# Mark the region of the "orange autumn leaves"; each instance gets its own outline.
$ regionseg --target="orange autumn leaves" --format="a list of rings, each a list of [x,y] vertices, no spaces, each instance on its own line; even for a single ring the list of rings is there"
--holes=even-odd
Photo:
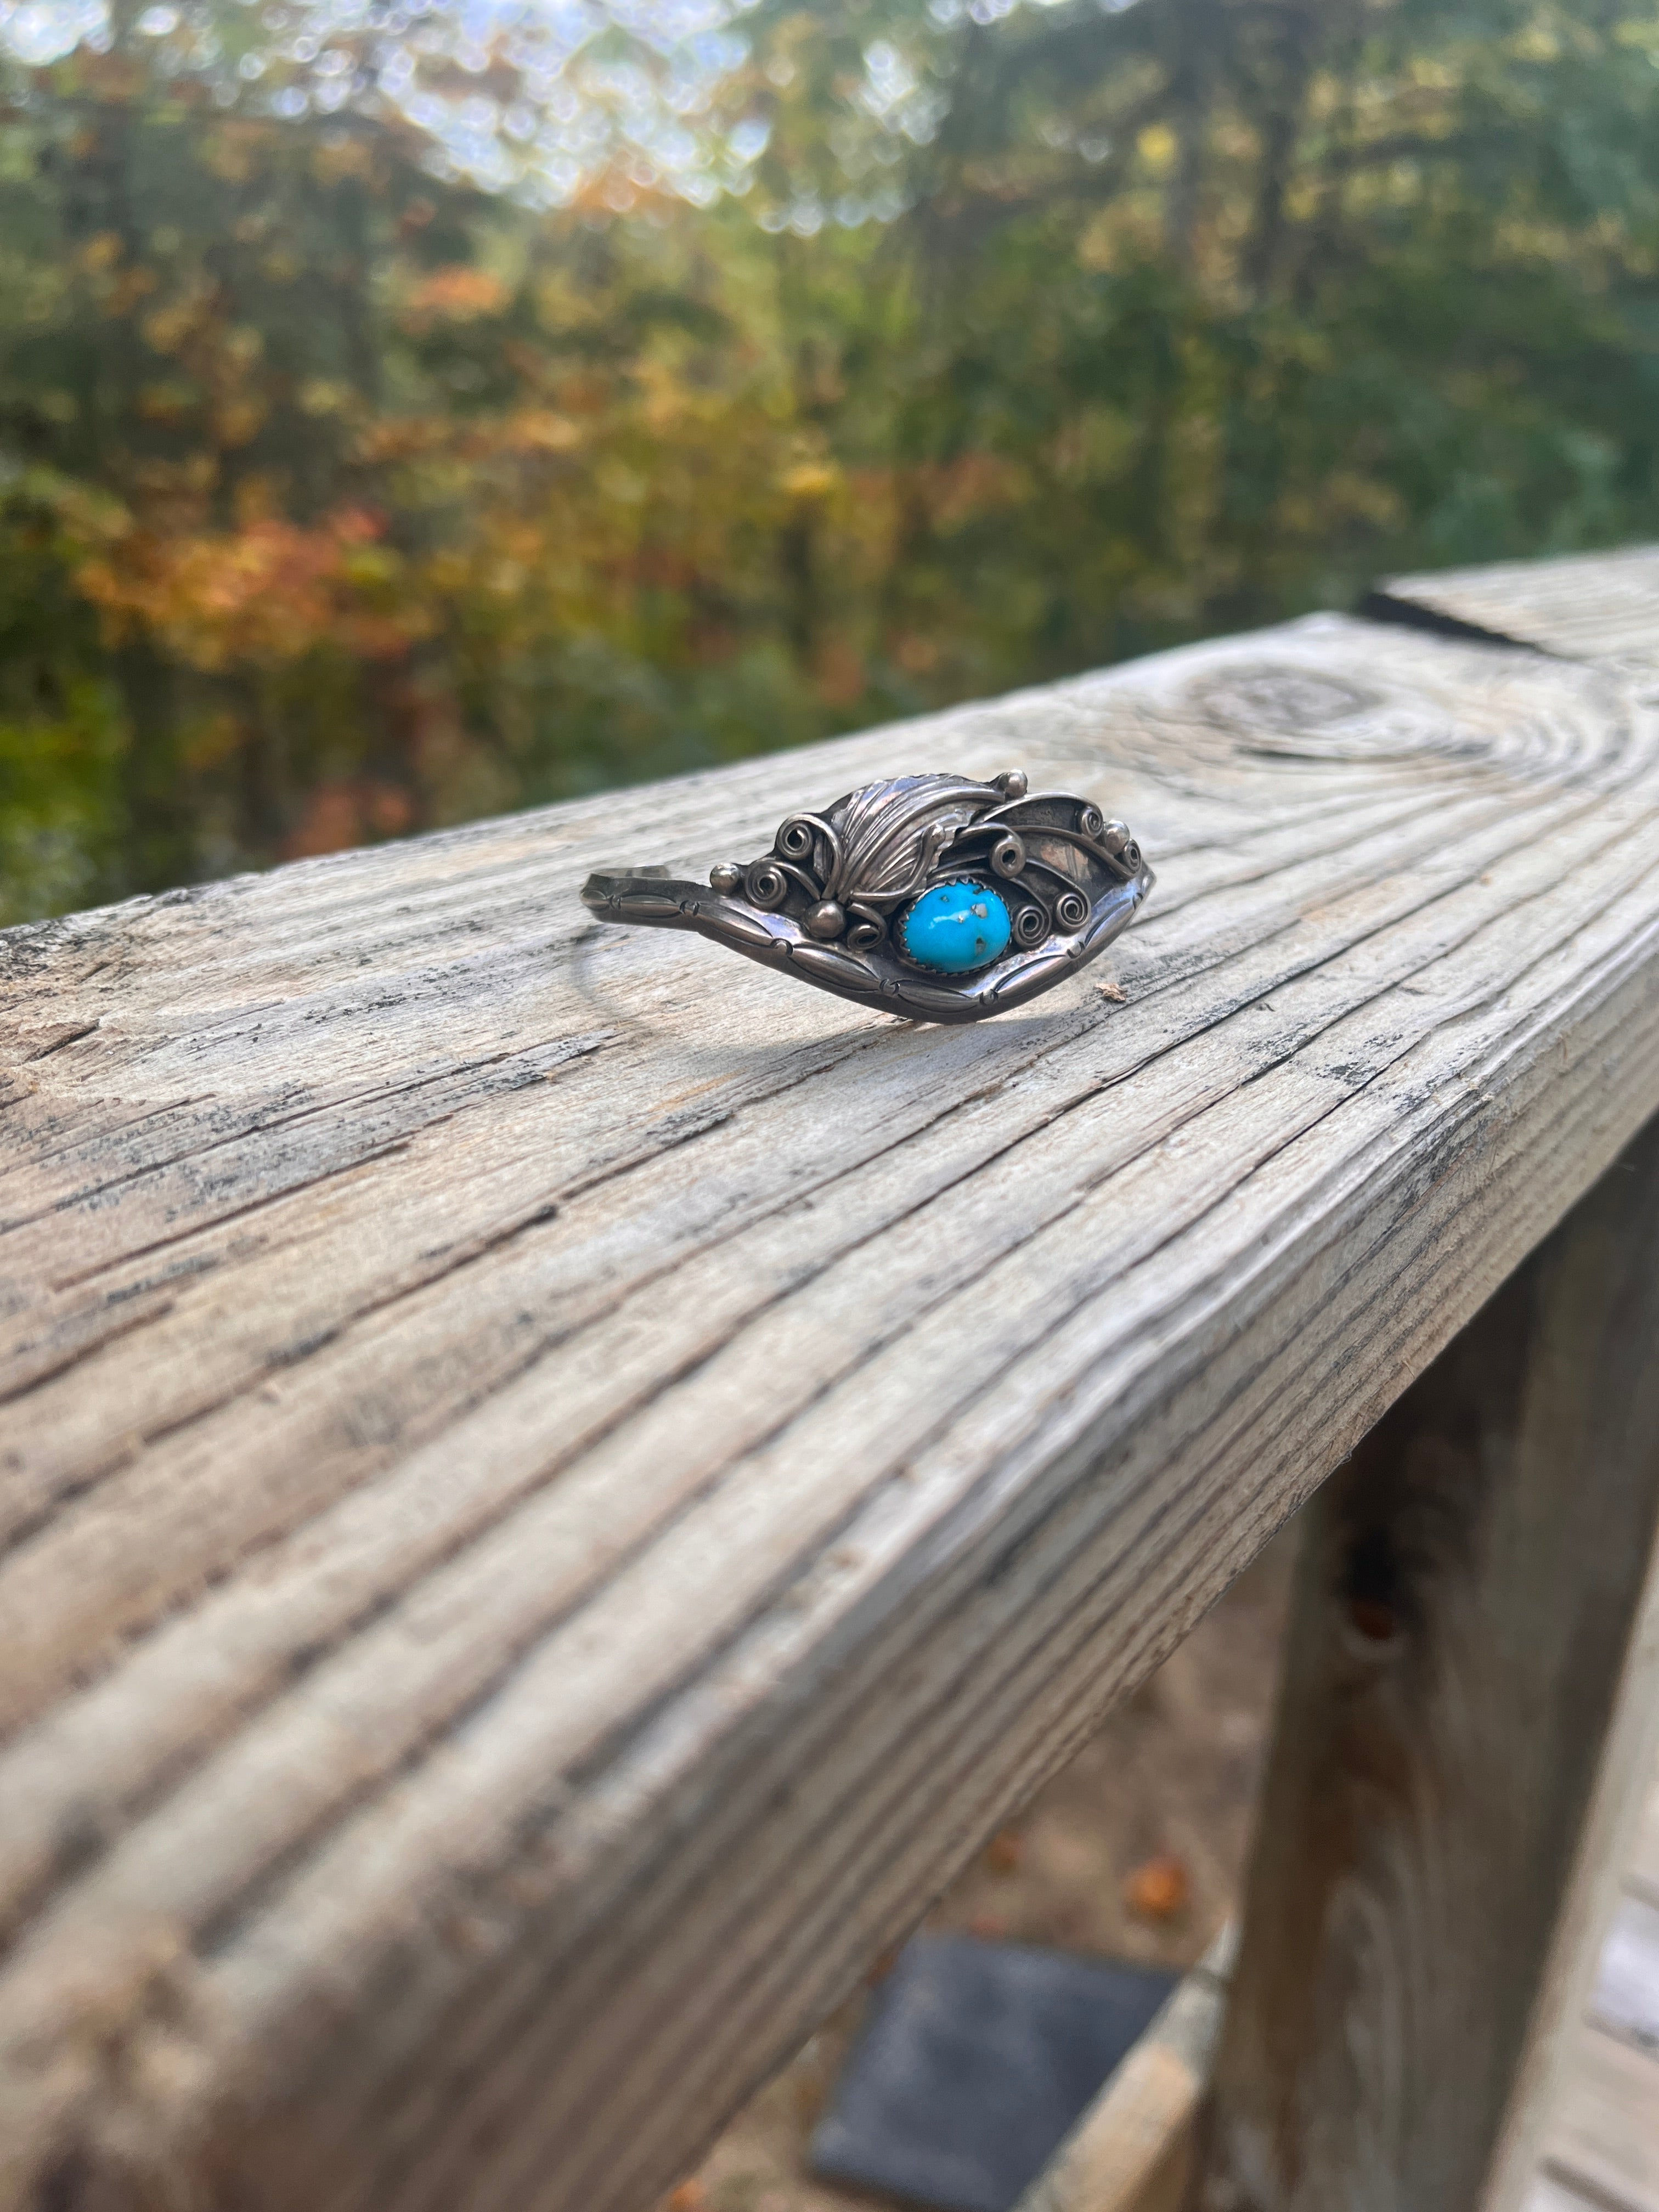
[[[1182,0],[1207,60],[1203,88],[1167,63],[1171,0],[1122,9],[1020,9],[969,32],[960,9],[750,11],[750,50],[705,120],[748,138],[742,191],[691,207],[657,183],[593,178],[563,207],[477,190],[400,104],[346,97],[343,64],[401,67],[395,36],[342,35],[301,68],[296,11],[200,0],[161,38],[119,10],[115,46],[0,76],[0,750],[28,766],[0,790],[0,919],[714,763],[1352,597],[1390,569],[1653,535],[1659,491],[1651,425],[1651,221],[1659,166],[1639,21],[1623,5],[1548,58],[1475,40],[1432,11],[1287,0],[1267,47],[1250,8]],[[952,109],[950,131],[912,136],[867,75],[878,31]],[[498,53],[471,85],[507,118],[523,91]],[[1592,193],[1552,139],[1607,149]],[[1497,112],[1534,119],[1493,137]]]
[[[494,274],[461,263],[437,267],[413,282],[406,291],[400,308],[400,319],[406,329],[419,333],[442,323],[465,323],[499,313],[511,297],[507,285]]]
[[[171,656],[201,672],[220,672],[240,665],[267,669],[290,663],[326,643],[369,660],[396,659],[434,626],[428,609],[401,588],[404,564],[382,544],[383,525],[365,510],[343,508],[309,528],[276,517],[255,520],[240,529],[171,533],[132,524],[112,532],[106,548],[79,564],[74,580],[102,616],[112,642],[143,630]]]
[[[1186,1864],[1179,1856],[1167,1851],[1158,1853],[1133,1869],[1123,1884],[1124,1900],[1131,1912],[1139,1918],[1160,1923],[1176,1919],[1188,1904],[1191,1885]]]
[[[844,463],[803,410],[775,353],[734,337],[717,281],[700,311],[707,337],[687,337],[679,305],[656,326],[638,318],[631,295],[657,273],[608,240],[602,286],[571,282],[572,229],[552,225],[515,282],[460,260],[420,267],[392,242],[383,264],[384,319],[357,335],[383,374],[342,374],[333,362],[298,361],[284,318],[295,226],[233,282],[208,283],[186,250],[133,284],[119,241],[100,231],[81,257],[84,302],[100,336],[121,323],[137,338],[118,447],[103,455],[103,504],[65,515],[75,587],[98,611],[109,644],[143,637],[172,663],[210,678],[295,671],[316,654],[386,664],[429,643],[458,678],[508,653],[549,653],[583,638],[662,665],[716,666],[758,631],[784,629],[817,707],[836,714],[862,698],[874,654],[913,678],[934,672],[940,647],[908,621],[872,625],[871,603],[902,542],[922,528],[947,534],[1023,495],[1018,476],[969,453],[950,464]],[[347,327],[303,334],[338,356],[372,301],[325,298]],[[234,241],[262,249],[279,228],[247,214],[229,224]],[[245,131],[235,140],[244,184],[259,145]],[[307,481],[337,494],[319,513],[306,513]]]

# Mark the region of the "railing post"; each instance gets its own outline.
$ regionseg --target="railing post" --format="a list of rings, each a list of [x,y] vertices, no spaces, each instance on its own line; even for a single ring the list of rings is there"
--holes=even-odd
[[[1593,1792],[1653,1549],[1659,1493],[1659,1123],[1651,1126],[1405,1395],[1310,1504],[1288,1637],[1276,1737],[1263,1792],[1237,1966],[1219,2051],[1198,2199],[1206,2212],[1468,2212],[1479,2203],[1550,1958],[1553,1935]]]

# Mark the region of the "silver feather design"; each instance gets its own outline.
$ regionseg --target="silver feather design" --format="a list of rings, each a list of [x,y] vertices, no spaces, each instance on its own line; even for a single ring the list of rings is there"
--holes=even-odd
[[[957,830],[984,810],[988,795],[985,786],[948,775],[931,774],[886,780],[852,793],[831,817],[839,850],[834,854],[825,888],[826,897],[881,907],[894,905],[921,886],[939,854]]]

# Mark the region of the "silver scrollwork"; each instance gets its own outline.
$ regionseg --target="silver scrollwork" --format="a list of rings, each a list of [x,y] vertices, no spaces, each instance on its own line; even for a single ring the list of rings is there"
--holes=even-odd
[[[1095,956],[1133,917],[1154,882],[1134,838],[1093,802],[1067,793],[1034,792],[1017,769],[986,782],[941,773],[896,777],[855,790],[822,811],[796,810],[781,822],[770,851],[749,862],[719,861],[704,884],[678,882],[657,871],[594,874],[581,894],[591,911],[607,919],[690,928],[820,987],[915,1019],[969,1022],[1028,1000]]]

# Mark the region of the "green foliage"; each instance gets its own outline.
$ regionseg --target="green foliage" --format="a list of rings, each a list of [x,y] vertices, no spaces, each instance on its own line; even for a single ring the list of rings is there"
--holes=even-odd
[[[23,477],[10,487],[3,560],[0,560],[0,925],[75,908],[93,899],[112,874],[112,840],[122,812],[118,772],[123,737],[116,688],[103,672],[91,612],[68,587],[64,544],[56,522],[64,488]]]
[[[613,133],[565,206],[526,155],[495,195],[386,91],[401,50],[369,21],[273,52],[246,9],[203,0],[166,35],[118,15],[109,45],[15,76],[0,128],[0,852],[8,918],[740,755],[1358,594],[1388,568],[1528,554],[1656,534],[1659,494],[1659,15],[1622,0],[1143,0],[962,10],[954,0],[845,0],[833,10],[759,0],[717,79],[678,103],[702,162],[672,194],[640,147]],[[477,174],[507,141],[544,150],[552,125],[522,123],[534,76],[504,37],[495,55],[422,61],[433,113],[494,116]],[[615,39],[592,61],[592,85],[629,83]]]

